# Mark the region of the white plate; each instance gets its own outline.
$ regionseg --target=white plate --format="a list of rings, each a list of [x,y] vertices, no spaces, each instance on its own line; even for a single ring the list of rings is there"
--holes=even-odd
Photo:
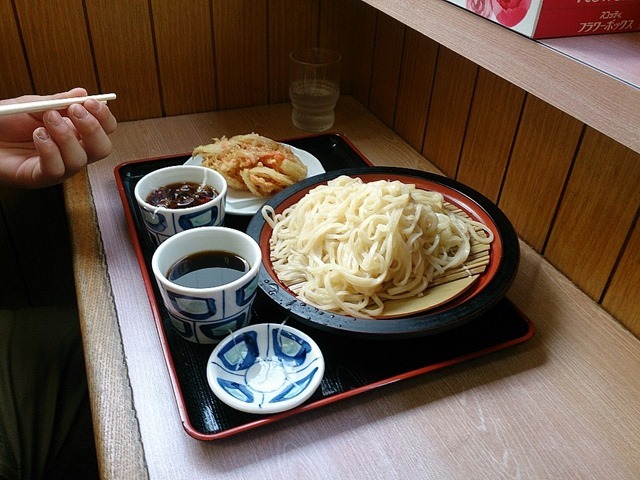
[[[257,197],[250,192],[238,190],[229,187],[227,191],[226,213],[237,215],[242,215],[249,216],[255,214],[263,204],[272,197]],[[307,167],[307,178],[326,172],[319,160],[311,154],[305,151],[287,144],[293,152]],[[188,158],[185,164],[189,164],[202,165],[202,158],[199,156]]]
[[[224,403],[238,410],[251,413],[268,414],[280,412],[291,409],[303,403],[311,397],[318,387],[323,377],[325,366],[323,356],[316,342],[303,332],[283,324],[268,323],[248,326],[231,333],[217,345],[211,354],[207,366],[207,381],[214,394]]]

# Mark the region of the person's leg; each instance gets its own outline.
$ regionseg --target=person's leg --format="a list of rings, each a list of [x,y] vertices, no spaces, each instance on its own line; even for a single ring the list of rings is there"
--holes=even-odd
[[[66,306],[12,311],[0,311],[0,477],[31,479],[45,478],[86,479],[98,478],[98,473],[79,326],[76,311]]]

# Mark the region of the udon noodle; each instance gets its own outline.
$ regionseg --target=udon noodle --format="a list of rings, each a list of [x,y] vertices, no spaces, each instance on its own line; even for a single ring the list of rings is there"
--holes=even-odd
[[[494,234],[486,226],[467,217],[456,215],[446,209],[441,193],[418,189],[415,185],[383,180],[366,183],[359,178],[341,176],[311,190],[295,204],[276,214],[271,206],[263,206],[262,215],[272,228],[270,243],[272,266],[279,279],[304,301],[321,309],[358,317],[371,317],[383,313],[385,300],[400,299],[422,295],[433,279],[450,269],[460,266],[469,257],[471,238],[483,243],[491,243]]]

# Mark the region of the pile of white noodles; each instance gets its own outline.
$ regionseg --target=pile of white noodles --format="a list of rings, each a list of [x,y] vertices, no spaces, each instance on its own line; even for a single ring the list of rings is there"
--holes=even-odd
[[[304,301],[321,309],[358,317],[376,316],[383,312],[385,300],[406,298],[421,295],[433,279],[447,270],[461,265],[469,255],[471,237],[482,243],[492,242],[493,234],[486,226],[450,212],[444,207],[441,193],[417,189],[414,185],[384,180],[366,183],[359,178],[341,176],[311,190],[298,202],[277,215],[269,205],[263,208],[262,215],[273,230],[270,240],[271,260],[278,278]]]

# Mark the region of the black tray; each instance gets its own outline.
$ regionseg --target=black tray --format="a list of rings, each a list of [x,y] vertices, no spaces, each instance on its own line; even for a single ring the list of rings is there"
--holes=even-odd
[[[429,372],[527,341],[535,334],[533,324],[504,297],[490,311],[459,327],[429,336],[412,339],[389,340],[354,338],[320,330],[298,322],[260,290],[253,307],[253,323],[272,322],[279,323],[284,322],[305,332],[317,342],[324,354],[326,366],[324,378],[319,388],[305,404],[289,411],[272,415],[258,415],[239,412],[220,402],[209,389],[206,378],[206,363],[214,346],[199,345],[186,341],[174,332],[155,283],[150,266],[154,245],[147,237],[136,204],[133,192],[136,182],[148,172],[166,166],[184,163],[191,154],[142,160],[122,164],[115,168],[115,175],[153,312],[184,428],[189,435],[200,440],[216,440],[376,388],[389,383]],[[317,157],[327,171],[371,164],[345,137],[337,134],[323,134],[284,140],[289,144],[307,151]],[[227,215],[225,222],[227,226],[245,230],[251,217]],[[378,351],[382,341],[386,355],[379,356]]]

